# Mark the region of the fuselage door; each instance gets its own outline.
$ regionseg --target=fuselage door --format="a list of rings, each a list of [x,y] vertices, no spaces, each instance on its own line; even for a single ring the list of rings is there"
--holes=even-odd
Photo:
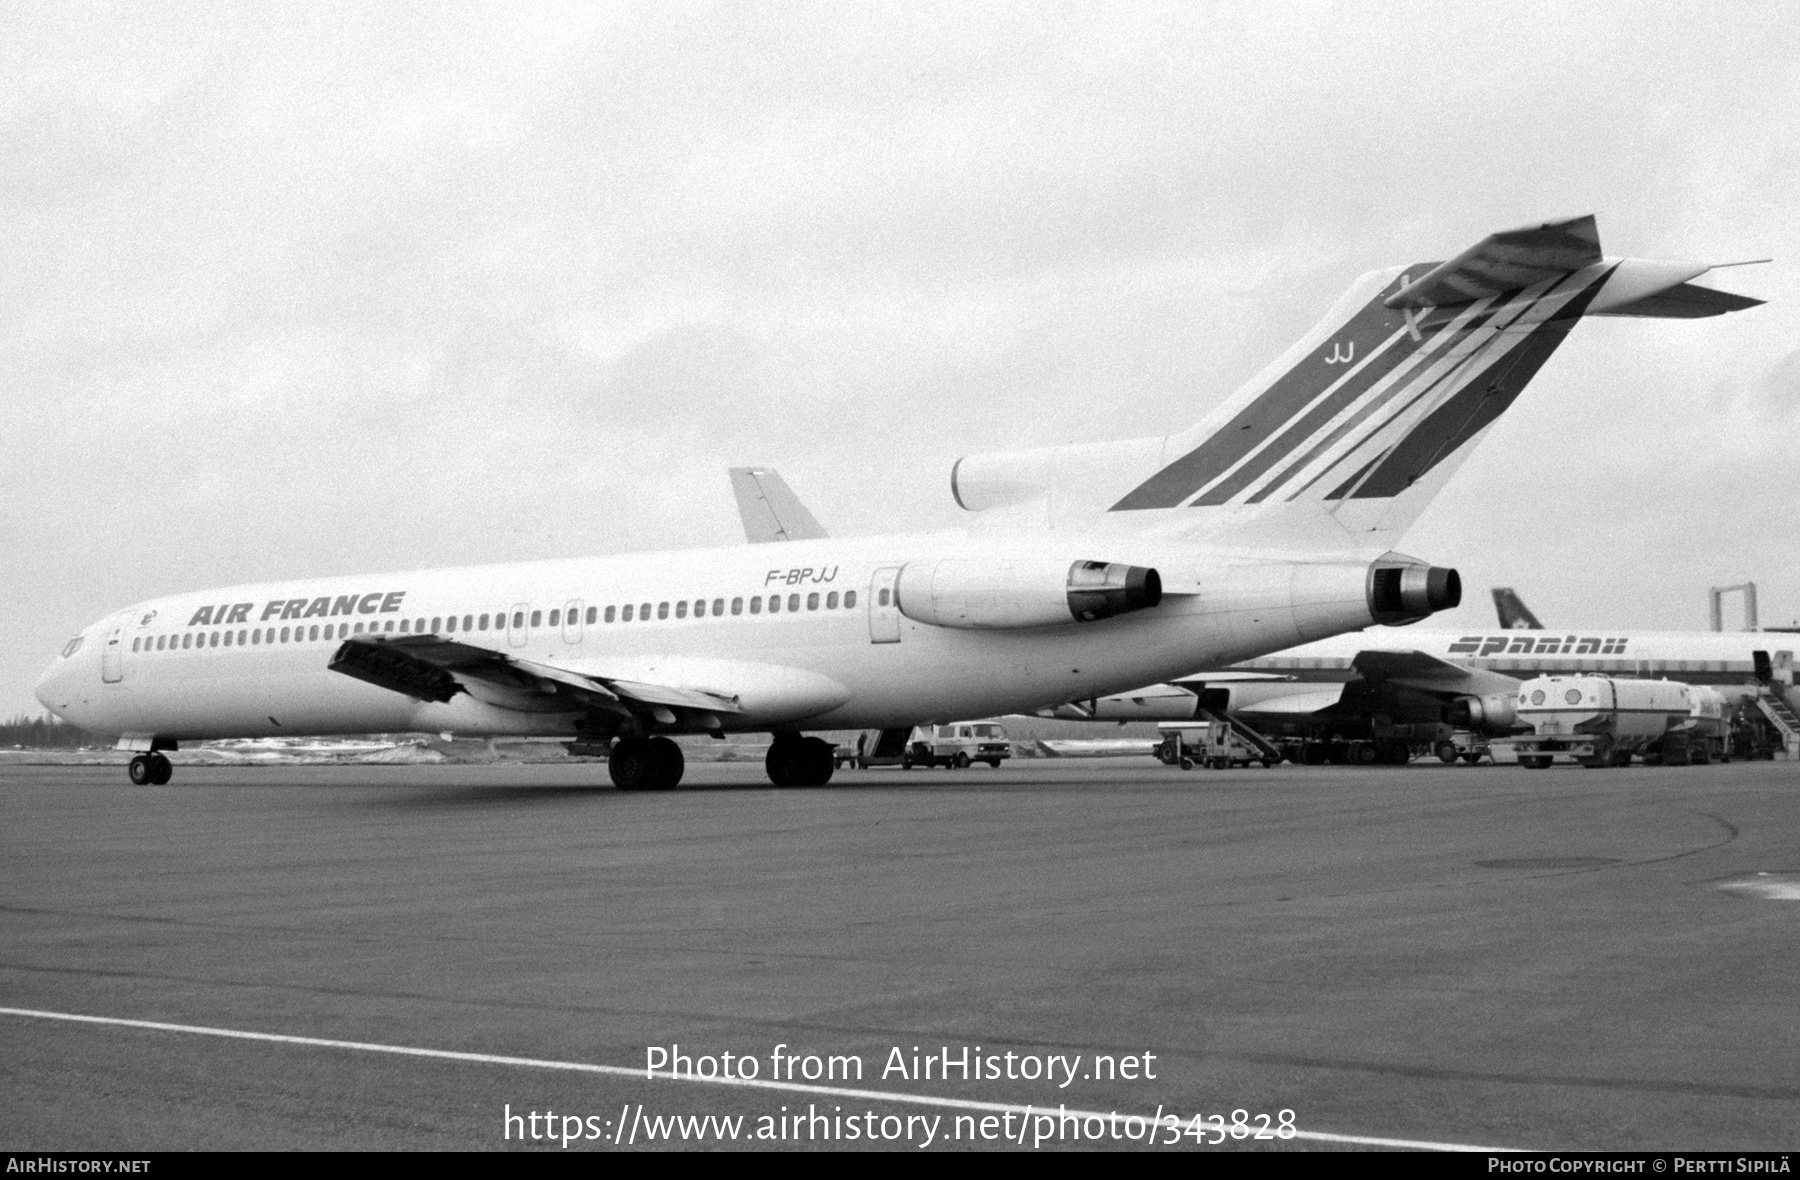
[[[900,641],[900,617],[897,596],[897,583],[900,567],[878,569],[873,576],[869,598],[869,622],[871,643],[895,643]]]
[[[582,611],[584,604],[582,600],[573,600],[567,603],[563,618],[563,637],[566,643],[580,643],[583,639]]]
[[[528,637],[528,628],[527,624],[530,607],[529,603],[515,603],[507,622],[509,644],[514,647],[521,647],[525,645]]]
[[[102,649],[101,665],[103,683],[119,683],[123,677],[122,663],[124,622],[122,621],[113,626],[108,633]]]

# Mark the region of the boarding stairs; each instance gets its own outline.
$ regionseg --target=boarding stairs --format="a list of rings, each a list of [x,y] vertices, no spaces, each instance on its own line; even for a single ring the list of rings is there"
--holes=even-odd
[[[1224,724],[1263,759],[1275,764],[1285,759],[1284,751],[1253,728],[1224,711],[1200,706],[1196,712],[1197,718]]]
[[[1764,688],[1759,694],[1756,702],[1759,709],[1781,735],[1786,757],[1790,759],[1800,759],[1800,719],[1783,696],[1776,689]]]

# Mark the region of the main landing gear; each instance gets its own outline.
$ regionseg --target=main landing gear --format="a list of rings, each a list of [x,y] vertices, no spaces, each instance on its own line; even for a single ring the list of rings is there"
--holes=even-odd
[[[685,761],[679,745],[667,737],[623,738],[614,744],[609,757],[609,773],[615,785],[622,790],[669,790],[678,785],[684,773]]]
[[[160,753],[138,754],[132,758],[128,766],[128,776],[134,785],[165,785],[172,779],[172,766],[167,757]]]
[[[778,787],[817,787],[826,785],[832,777],[835,767],[832,745],[820,739],[788,734],[776,734],[765,760],[766,772],[771,782]]]

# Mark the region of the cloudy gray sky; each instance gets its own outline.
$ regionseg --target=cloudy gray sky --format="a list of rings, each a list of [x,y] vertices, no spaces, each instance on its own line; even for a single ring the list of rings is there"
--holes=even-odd
[[[694,5],[36,4],[12,2],[0,29],[0,714],[39,711],[29,687],[69,634],[106,611],[144,597],[244,580],[733,542],[740,536],[723,467],[775,463],[831,529],[857,534],[954,523],[947,469],[965,451],[1147,434],[1189,424],[1309,326],[1360,271],[1453,254],[1492,229],[1594,211],[1608,253],[1724,261],[1775,255],[1776,263],[1713,278],[1770,306],[1699,323],[1608,320],[1583,323],[1405,541],[1405,550],[1461,569],[1475,594],[1454,619],[1487,622],[1486,586],[1512,583],[1552,626],[1704,627],[1708,585],[1756,579],[1769,623],[1800,616],[1800,487],[1800,20],[1783,4],[1084,5]]]

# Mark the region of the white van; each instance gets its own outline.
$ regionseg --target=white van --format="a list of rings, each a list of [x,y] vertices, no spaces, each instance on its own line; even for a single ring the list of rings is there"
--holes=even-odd
[[[1001,725],[991,722],[961,722],[951,724],[915,727],[901,763],[903,770],[913,766],[966,768],[975,762],[985,762],[997,769],[1003,761],[1012,757],[1012,747]]]

